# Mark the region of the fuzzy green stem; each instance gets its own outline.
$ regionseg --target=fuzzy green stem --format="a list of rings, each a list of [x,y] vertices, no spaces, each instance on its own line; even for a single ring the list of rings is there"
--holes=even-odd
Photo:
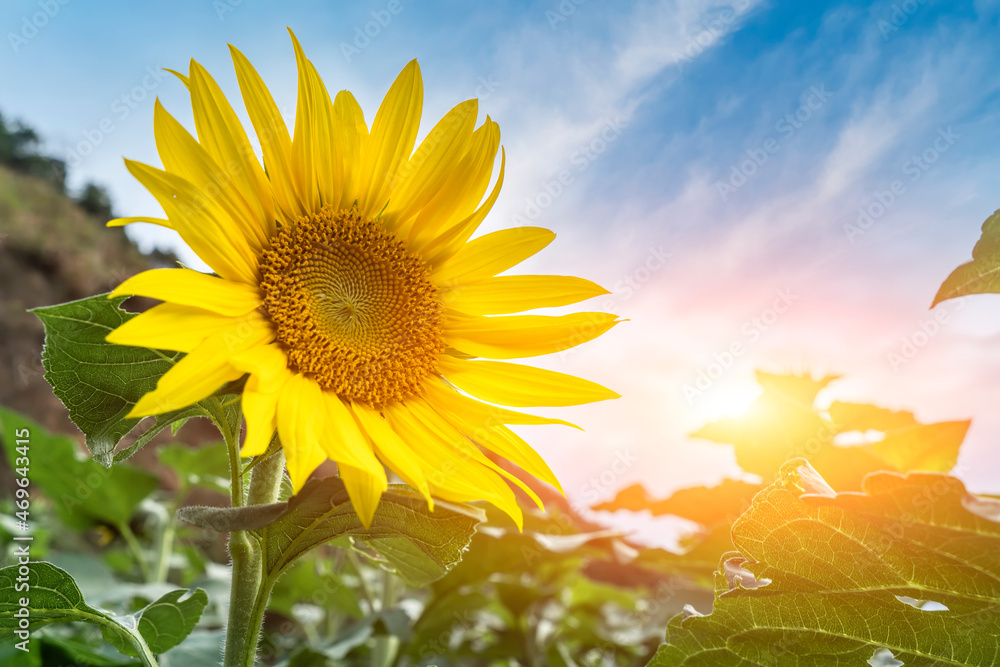
[[[219,430],[226,444],[229,455],[231,485],[231,507],[242,507],[244,502],[239,439],[240,425],[231,423],[224,407],[219,399],[215,398],[210,400],[208,405],[209,411],[216,426]]]
[[[264,557],[256,538],[244,531],[236,531],[231,534],[229,548],[233,570],[230,599],[229,617],[223,663],[224,667],[253,667],[264,615],[273,584],[273,579],[266,576]],[[255,466],[248,491],[248,505],[273,503],[278,497],[284,464],[284,454],[279,450]],[[233,473],[233,487],[240,486],[242,502],[242,487],[239,477],[239,460]]]

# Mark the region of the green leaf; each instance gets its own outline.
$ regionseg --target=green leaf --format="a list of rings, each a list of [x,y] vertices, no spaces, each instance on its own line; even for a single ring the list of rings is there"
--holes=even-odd
[[[28,477],[52,499],[57,512],[65,525],[78,529],[87,529],[98,520],[118,526],[127,523],[142,500],[158,487],[158,479],[153,475],[132,466],[118,466],[108,469],[89,459],[83,459],[76,445],[69,437],[50,434],[38,424],[12,411],[0,407],[0,437],[4,438],[4,446],[8,461],[13,469],[16,457],[20,456],[15,447],[17,441],[11,437],[16,432],[28,431],[30,470]]]
[[[41,647],[40,653],[43,665],[71,665],[75,667],[141,667],[141,663],[116,654],[114,649],[105,645],[98,648],[89,645],[78,639],[64,639],[52,636],[42,636],[40,641]]]
[[[932,303],[932,308],[943,301],[954,298],[974,294],[1000,292],[1000,209],[991,215],[983,224],[981,237],[972,250],[973,260],[958,267],[948,276],[940,287]]]
[[[312,604],[336,616],[347,616],[357,619],[365,617],[353,589],[341,578],[328,571],[328,563],[322,558],[309,558],[299,560],[285,571],[277,583],[271,596],[268,609],[291,617],[293,606],[300,603]]]
[[[478,525],[484,518],[481,512],[473,508],[436,501],[434,512],[429,511],[423,498],[403,487],[393,486],[383,495],[370,528],[366,530],[360,522],[340,478],[311,479],[289,502],[287,512],[275,522],[255,532],[262,543],[266,570],[276,577],[299,556],[314,547],[336,538],[341,538],[414,586],[423,586],[439,578],[459,562]]]
[[[168,593],[139,611],[126,617],[116,617],[119,622],[131,628],[136,628],[154,654],[162,653],[177,645],[192,632],[208,602],[207,594],[201,589],[196,589],[188,595],[189,591],[182,588]],[[122,640],[121,635],[105,630],[105,638],[119,650],[127,655],[136,655],[130,645]]]
[[[936,473],[875,473],[864,480],[863,493],[835,493],[803,459],[788,461],[781,469],[779,479],[755,497],[752,506],[733,526],[733,540],[739,552],[725,555],[716,578],[716,598],[711,615],[678,615],[668,625],[667,642],[650,664],[659,667],[679,665],[863,665],[880,649],[886,649],[908,666],[943,664],[974,667],[1000,664],[1000,521],[1000,501],[969,495],[959,479]],[[921,608],[928,601],[947,608],[938,612]]]
[[[116,463],[126,460],[147,444],[157,435],[169,426],[172,434],[176,434],[177,430],[190,419],[196,417],[202,417],[211,418],[210,413],[199,403],[155,416],[155,423],[139,436],[132,445],[114,453],[112,462]]]
[[[195,447],[180,443],[170,443],[158,449],[158,455],[161,462],[172,469],[186,486],[197,486],[229,494],[229,456],[226,444],[221,442],[205,446]]]
[[[83,621],[99,626],[107,639],[121,651],[131,656],[161,653],[176,645],[192,630],[208,601],[207,595],[199,588],[183,600],[179,599],[189,591],[182,590],[173,591],[136,613],[122,616],[115,615],[88,605],[72,577],[65,571],[47,562],[33,562],[26,565],[12,566],[0,570],[0,630],[12,634],[19,628],[20,614],[24,614],[21,599],[28,600],[28,628],[33,629],[49,623]],[[25,575],[20,568],[25,568],[29,571]]]
[[[135,316],[119,308],[127,296],[108,299],[106,294],[80,300],[31,310],[45,326],[45,346],[43,352],[44,377],[52,386],[54,392],[67,408],[71,418],[86,436],[87,445],[96,460],[107,468],[112,464],[114,451],[120,440],[138,424],[139,420],[124,417],[143,395],[154,389],[160,377],[173,366],[183,354],[108,343],[105,338],[111,331]]]

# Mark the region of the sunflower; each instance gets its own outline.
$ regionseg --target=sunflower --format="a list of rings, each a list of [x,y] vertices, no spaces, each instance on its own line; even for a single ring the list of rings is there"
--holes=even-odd
[[[140,295],[164,302],[123,324],[106,337],[110,342],[186,353],[133,408],[128,417],[154,416],[201,401],[228,382],[247,376],[241,399],[247,432],[241,452],[245,457],[263,454],[277,431],[295,492],[323,461],[333,459],[362,521],[368,526],[387,484],[386,466],[425,497],[461,502],[486,499],[521,525],[522,516],[509,481],[542,505],[531,489],[495,461],[488,452],[559,488],[558,481],[541,457],[507,426],[567,423],[498,407],[568,406],[617,397],[613,391],[574,376],[505,361],[564,350],[601,335],[617,322],[613,314],[587,312],[556,316],[511,314],[543,307],[565,306],[608,292],[590,281],[569,276],[499,275],[551,243],[554,233],[537,227],[510,228],[470,239],[498,197],[505,170],[502,151],[498,178],[487,196],[499,145],[499,128],[489,117],[477,128],[477,100],[460,102],[435,125],[414,152],[424,90],[417,61],[409,62],[390,87],[369,128],[353,95],[342,90],[333,99],[292,34],[298,73],[297,109],[292,137],[260,76],[240,50],[230,47],[242,96],[264,159],[261,165],[236,114],[207,70],[192,59],[188,75],[175,72],[190,92],[196,139],[156,101],[153,131],[163,170],[126,159],[127,170],[157,199],[167,218],[130,217],[114,220],[109,225],[149,222],[173,229],[214,270],[214,275],[185,268],[152,269],[124,281],[111,295]]]

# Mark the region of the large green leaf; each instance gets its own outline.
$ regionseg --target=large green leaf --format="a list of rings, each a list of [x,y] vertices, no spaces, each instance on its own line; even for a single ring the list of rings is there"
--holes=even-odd
[[[460,561],[478,525],[484,518],[481,512],[473,508],[436,501],[434,511],[429,511],[424,498],[402,487],[393,486],[383,495],[370,528],[364,528],[352,506],[340,478],[328,477],[309,481],[288,503],[287,511],[274,522],[255,532],[262,544],[266,570],[276,576],[299,556],[314,547],[336,538],[345,540],[415,586],[423,586],[439,578]]]
[[[158,480],[154,475],[127,465],[107,469],[90,459],[83,458],[76,445],[69,437],[53,435],[34,422],[17,413],[0,407],[0,436],[3,440],[8,461],[13,469],[16,458],[20,456],[15,447],[14,432],[29,432],[28,442],[29,476],[32,484],[42,489],[54,502],[54,506],[63,522],[70,527],[85,529],[100,521],[120,526],[127,523],[142,500],[158,487]]]
[[[127,655],[156,654],[164,652],[176,645],[192,631],[208,601],[206,593],[198,588],[182,599],[189,592],[184,590],[172,591],[134,614],[116,615],[88,605],[74,580],[66,571],[46,562],[33,562],[0,569],[0,629],[7,635],[21,628],[20,622],[26,608],[28,630],[50,623],[83,621],[99,626],[109,642]],[[22,607],[21,599],[29,601],[27,607]]]
[[[111,466],[115,448],[121,439],[138,424],[139,420],[124,417],[144,394],[154,389],[158,380],[182,355],[178,353],[108,343],[105,338],[111,331],[135,316],[118,307],[127,297],[108,299],[106,294],[80,300],[31,310],[44,324],[46,334],[42,360],[46,379],[52,386],[54,393],[66,406],[72,419],[85,435],[88,447],[97,461],[106,466]]]
[[[777,480],[755,497],[751,507],[733,526],[733,540],[739,553],[726,555],[716,576],[716,601],[710,616],[678,615],[668,624],[667,641],[650,665],[665,667],[680,665],[756,666],[863,665],[879,650],[887,649],[908,667],[927,665],[987,666],[1000,663],[1000,501],[970,495],[958,479],[937,473],[876,473],[865,479],[862,493],[837,493],[802,459],[786,462]]]
[[[932,303],[932,307],[945,300],[973,294],[1000,292],[1000,209],[991,215],[983,224],[981,237],[972,250],[973,261],[957,266],[940,287]]]

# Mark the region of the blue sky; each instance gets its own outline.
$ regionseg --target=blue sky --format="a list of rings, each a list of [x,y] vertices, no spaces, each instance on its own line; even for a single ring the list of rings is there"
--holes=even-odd
[[[595,342],[540,363],[602,381],[624,394],[618,401],[561,412],[587,428],[585,433],[527,429],[575,499],[583,501],[641,479],[657,493],[738,473],[727,450],[684,437],[706,420],[737,410],[753,397],[753,368],[843,374],[823,397],[862,400],[913,411],[923,420],[974,419],[957,472],[976,490],[1000,489],[996,449],[1000,428],[994,397],[1000,382],[1000,296],[981,296],[927,310],[939,283],[970,255],[982,222],[1000,203],[1000,78],[999,1],[790,2],[685,0],[605,3],[581,1],[463,3],[410,0],[347,3],[259,1],[109,2],[9,1],[0,8],[0,111],[38,127],[52,153],[71,159],[71,184],[94,180],[109,185],[121,215],[158,214],[156,203],[124,171],[122,155],[158,165],[151,132],[154,96],[185,123],[191,115],[183,86],[158,68],[185,69],[191,56],[207,67],[235,101],[239,95],[225,43],[237,45],[259,68],[290,124],[294,116],[295,66],[285,25],[293,28],[331,90],[351,89],[371,119],[389,83],[408,60],[418,57],[425,81],[424,132],[453,104],[473,96],[500,125],[509,161],[503,194],[485,226],[537,223],[560,235],[526,270],[585,275],[614,291],[602,304],[631,320]],[[143,244],[176,244],[167,231],[130,230]]]

